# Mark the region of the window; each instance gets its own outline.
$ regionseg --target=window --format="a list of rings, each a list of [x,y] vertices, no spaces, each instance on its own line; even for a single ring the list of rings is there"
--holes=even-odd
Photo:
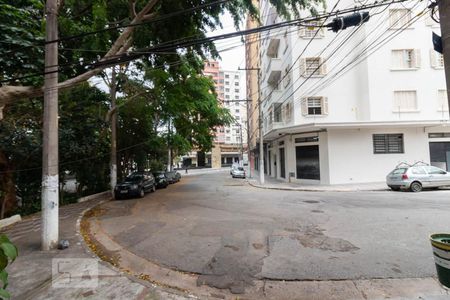
[[[305,38],[320,38],[324,37],[324,29],[320,27],[320,23],[318,22],[311,22],[303,26],[302,25],[299,29],[299,33],[300,37]]]
[[[235,75],[234,77],[235,79],[239,79],[239,75]]]
[[[225,95],[225,99],[230,99],[230,96],[229,95]]]
[[[230,92],[230,89],[229,88],[225,88],[225,92]]]
[[[282,103],[276,103],[273,105],[274,117],[274,122],[283,122],[282,115]]]
[[[425,170],[421,167],[415,167],[411,168],[412,175],[413,174],[418,175],[426,175],[426,174]]]
[[[439,90],[438,93],[438,111],[448,111],[449,109],[449,105],[447,95],[447,91],[445,90]]]
[[[235,93],[239,93],[239,89],[235,89],[235,91],[234,89]]]
[[[239,96],[237,95],[235,95],[235,100],[239,100]]]
[[[239,82],[235,82],[234,84],[235,86],[239,86]]]
[[[450,133],[448,132],[444,132],[446,133],[430,133],[428,134],[429,138],[450,138]]]
[[[300,76],[306,77],[313,76],[321,76],[326,74],[326,68],[325,63],[322,58],[318,57],[312,57],[308,58],[304,58],[300,60]]]
[[[239,106],[239,103],[237,102],[235,102],[235,106]]]
[[[228,142],[232,139],[230,137],[226,137],[226,141]]]
[[[237,144],[238,143],[242,142],[241,141],[240,137],[236,137]]]
[[[292,75],[290,68],[290,64],[289,66],[288,64],[284,71],[284,80],[283,78],[284,83],[284,87],[286,87],[290,84]]]
[[[443,175],[447,174],[447,172],[443,170],[433,166],[426,166],[424,167],[428,174],[435,175],[439,175],[437,174]]]
[[[285,108],[285,116],[286,122],[289,122],[291,120],[292,114],[292,106],[291,102],[287,102],[289,103],[286,103]]]
[[[420,67],[420,50],[418,49],[400,49],[398,50],[392,50],[391,57],[391,65],[392,69],[415,69]]]
[[[411,112],[418,111],[417,100],[417,96],[416,91],[394,91],[393,111],[396,112]]]
[[[400,153],[404,153],[403,134],[373,134],[373,142],[374,154],[385,154]]]
[[[235,116],[235,118],[238,122],[240,119],[240,117],[239,116]]]
[[[225,74],[225,78],[229,78],[229,74]]]
[[[226,132],[228,135],[230,133],[230,129],[227,129]]]
[[[220,128],[219,132],[222,133],[224,133],[224,128],[222,128],[224,127]]]
[[[229,85],[229,81],[225,81],[225,85]]]
[[[411,19],[411,10],[407,9],[391,9],[389,12],[390,25],[390,29],[396,29],[400,28],[405,27],[410,23]]]
[[[235,109],[235,113],[239,113],[241,111],[239,109]]]
[[[433,49],[431,49],[430,52],[430,64],[432,68],[436,69],[440,69],[444,68],[444,59],[443,54],[441,54],[437,52]]]
[[[302,113],[304,116],[311,115],[327,115],[328,113],[328,103],[327,98],[323,97],[308,97],[302,99]]]

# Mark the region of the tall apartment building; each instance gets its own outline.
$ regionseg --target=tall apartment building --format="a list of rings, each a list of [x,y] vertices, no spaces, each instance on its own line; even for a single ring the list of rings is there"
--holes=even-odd
[[[259,140],[258,111],[259,86],[258,83],[258,74],[260,65],[259,60],[259,50],[260,46],[259,42],[260,36],[259,32],[245,36],[245,58],[246,78],[246,99],[250,100],[248,107],[247,114],[249,116],[248,131],[248,153],[250,166],[250,170],[254,169],[257,163],[255,160],[255,152],[257,152],[257,141]],[[258,23],[248,15],[246,22],[246,30],[258,27]],[[253,0],[253,5],[258,6],[258,1]]]
[[[220,166],[227,166],[240,161],[242,153],[247,147],[247,104],[243,98],[244,91],[241,84],[241,76],[239,71],[229,71],[221,69],[218,61],[206,61],[203,74],[209,76],[214,80],[216,91],[218,95],[218,99],[224,107],[228,109],[236,121],[228,126],[217,128],[215,144],[215,148],[220,148]]]
[[[367,23],[335,33],[320,27],[322,21],[312,22],[308,26],[284,28],[261,33],[260,54],[260,83],[262,100],[265,161],[267,175],[283,180],[306,183],[335,184],[384,181],[386,175],[399,163],[423,161],[450,171],[450,125],[442,56],[433,50],[431,39],[432,30],[440,34],[439,24],[434,23],[428,15],[422,13],[427,4],[416,1],[368,9],[371,17]],[[263,26],[283,21],[267,0],[261,0],[260,4]],[[335,10],[361,5],[361,1],[341,0]],[[332,8],[337,1],[327,1],[327,8]],[[309,14],[304,11],[303,18]]]

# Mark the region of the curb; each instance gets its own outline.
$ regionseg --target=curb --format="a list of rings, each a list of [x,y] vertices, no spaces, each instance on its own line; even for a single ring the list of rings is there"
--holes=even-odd
[[[251,182],[247,179],[246,178],[247,183],[251,186],[257,188],[263,189],[278,190],[290,191],[311,192],[371,192],[388,191],[390,190],[386,188],[380,189],[366,189],[368,190],[362,189],[348,190],[332,189],[328,190],[324,189],[324,190],[315,189],[288,187],[283,187],[263,186]]]

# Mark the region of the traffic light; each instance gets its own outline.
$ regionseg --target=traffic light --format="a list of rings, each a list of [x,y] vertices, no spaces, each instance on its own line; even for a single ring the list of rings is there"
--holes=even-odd
[[[370,17],[368,12],[359,12],[343,17],[339,17],[335,18],[332,22],[326,25],[326,27],[330,27],[331,31],[338,32],[339,30],[343,30],[347,28],[352,26],[356,26],[368,21]]]

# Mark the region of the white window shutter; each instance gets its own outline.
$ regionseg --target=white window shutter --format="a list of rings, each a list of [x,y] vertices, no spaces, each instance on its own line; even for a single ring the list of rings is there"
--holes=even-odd
[[[414,59],[415,59],[414,63],[414,67],[416,68],[420,68],[421,66],[421,53],[420,49],[414,49]]]
[[[306,77],[304,76],[306,76],[305,72],[306,74],[306,60],[305,58],[301,58],[299,64],[301,65],[299,66],[300,76]]]
[[[322,114],[324,115],[328,115],[328,99],[327,97],[323,97],[322,100]]]
[[[327,73],[327,65],[323,58],[320,58],[320,75],[326,75]]]
[[[434,49],[430,49],[430,64],[432,68],[436,68],[437,66],[437,56]]]
[[[303,116],[309,115],[308,114],[307,99],[308,98],[302,98],[301,101],[301,112]]]

